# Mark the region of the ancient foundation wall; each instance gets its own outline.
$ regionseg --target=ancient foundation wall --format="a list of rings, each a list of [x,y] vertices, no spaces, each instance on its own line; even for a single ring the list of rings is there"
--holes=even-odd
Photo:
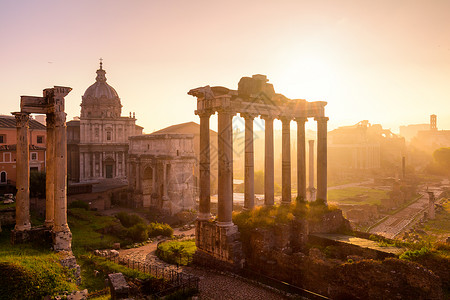
[[[211,267],[218,267],[218,266],[229,269],[240,269],[243,265],[243,260],[242,245],[240,241],[240,234],[236,225],[228,226],[224,227],[218,226],[216,222],[208,221],[202,221],[196,220],[196,241],[197,251],[194,258],[195,263],[198,264]]]

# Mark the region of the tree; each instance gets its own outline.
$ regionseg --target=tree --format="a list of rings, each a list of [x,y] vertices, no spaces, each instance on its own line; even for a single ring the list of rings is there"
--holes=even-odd
[[[437,164],[442,167],[448,169],[450,168],[450,147],[442,147],[444,148],[440,148],[434,151],[433,156],[434,159]]]

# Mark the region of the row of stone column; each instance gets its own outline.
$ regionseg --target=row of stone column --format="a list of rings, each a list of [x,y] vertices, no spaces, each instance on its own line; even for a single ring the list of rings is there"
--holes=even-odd
[[[223,226],[232,225],[233,187],[233,153],[232,130],[232,118],[234,114],[227,110],[220,110],[218,114],[218,208],[218,225]],[[199,113],[200,119],[200,179],[199,220],[206,220],[210,218],[210,151],[209,120],[213,112]],[[254,208],[254,158],[253,135],[253,121],[257,114],[240,114],[245,120],[245,150],[244,209],[250,209]],[[274,150],[273,123],[275,116],[261,116],[265,121],[265,161],[264,172],[265,176],[264,183],[265,205],[274,205]],[[326,201],[327,193],[327,117],[316,117],[318,133],[317,158],[317,198]],[[291,191],[290,118],[281,118],[282,124],[282,204],[289,204],[292,198]],[[297,126],[297,182],[299,198],[306,199],[306,176],[305,123],[308,118],[296,118]]]
[[[57,235],[61,232],[70,232],[67,222],[67,200],[66,196],[67,168],[66,127],[66,114],[62,111],[58,111],[47,114],[46,122],[47,132],[46,155],[46,209],[45,226],[53,231]],[[29,180],[30,176],[29,163],[29,143],[28,136],[30,115],[28,113],[18,112],[14,114],[16,119],[17,135],[17,144],[16,159],[17,177],[16,184],[17,188],[16,203],[16,231],[25,231],[31,229],[30,217],[29,190]],[[63,243],[62,248],[57,250],[70,250],[70,243]]]

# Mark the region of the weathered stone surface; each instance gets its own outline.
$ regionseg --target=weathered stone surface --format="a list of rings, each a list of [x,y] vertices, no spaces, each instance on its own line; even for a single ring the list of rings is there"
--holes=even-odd
[[[128,176],[129,190],[129,198],[134,207],[154,207],[163,210],[172,215],[187,209],[193,209],[195,205],[194,192],[194,182],[193,171],[195,163],[194,145],[193,142],[194,136],[190,134],[169,134],[156,133],[152,134],[130,137],[130,142],[128,166],[130,171]]]
[[[242,244],[240,241],[240,234],[236,225],[224,227],[218,226],[216,222],[196,220],[196,243],[199,253],[194,256],[194,262],[204,265],[213,265],[217,263],[213,260],[219,260],[223,261],[225,265],[228,265],[228,268],[233,268],[237,269],[242,268],[243,262]]]
[[[122,273],[111,273],[113,274],[108,274],[108,281],[110,288],[111,298],[112,300],[119,299],[123,299],[128,298],[130,288],[124,277]]]
[[[71,253],[73,252],[65,251],[61,251],[59,252],[60,260],[60,264],[64,267],[66,267],[72,270],[73,270],[74,278],[73,278],[76,282],[77,284],[81,284],[81,269],[79,265],[78,266],[75,256]]]

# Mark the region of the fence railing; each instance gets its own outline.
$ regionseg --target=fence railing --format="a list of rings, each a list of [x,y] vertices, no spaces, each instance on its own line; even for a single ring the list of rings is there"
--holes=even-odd
[[[184,273],[180,270],[172,268],[163,267],[149,263],[137,261],[131,259],[118,256],[109,255],[105,257],[107,259],[115,263],[126,266],[128,268],[142,272],[153,276],[157,278],[161,278],[169,283],[169,288],[162,291],[157,292],[154,296],[158,297],[162,297],[169,294],[182,290],[184,292],[188,290],[194,290],[198,291],[199,287],[199,278],[196,276],[190,274]]]

